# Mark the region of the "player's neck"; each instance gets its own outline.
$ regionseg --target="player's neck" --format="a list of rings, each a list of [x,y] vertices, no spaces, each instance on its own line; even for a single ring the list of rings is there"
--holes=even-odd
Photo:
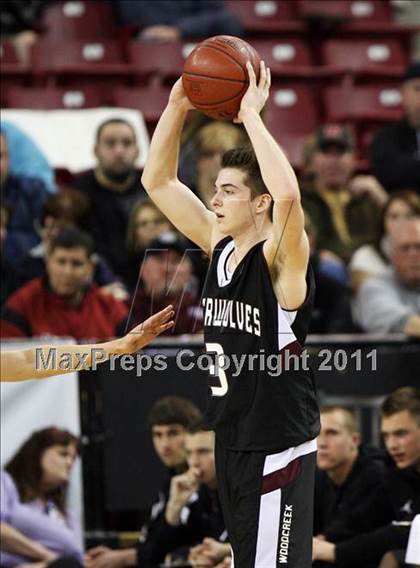
[[[271,222],[270,224],[264,225],[258,230],[253,226],[239,234],[233,236],[235,247],[235,254],[240,257],[243,257],[253,246],[259,242],[268,238],[271,226]]]

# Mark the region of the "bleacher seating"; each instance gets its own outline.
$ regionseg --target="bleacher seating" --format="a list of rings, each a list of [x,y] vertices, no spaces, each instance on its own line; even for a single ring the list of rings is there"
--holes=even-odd
[[[7,107],[12,108],[41,109],[41,110],[56,109],[69,109],[92,108],[98,107],[102,105],[106,102],[102,89],[96,89],[93,84],[80,88],[32,88],[10,87],[6,92]]]
[[[46,9],[43,20],[42,25],[45,30],[45,38],[66,41],[76,39],[109,39],[115,36],[116,32],[116,28],[111,3],[102,0],[88,1],[73,0],[71,1],[62,1],[53,3]]]
[[[336,2],[329,0],[297,0],[296,6],[299,16],[303,18],[317,18],[324,17],[337,18],[343,21],[352,21],[368,23],[385,22],[392,22],[392,12],[390,4],[387,0],[340,0]]]
[[[184,61],[195,44],[191,44],[179,42],[172,42],[157,44],[150,42],[146,42],[132,41],[129,46],[129,54],[130,60],[133,66],[133,71],[139,83],[154,77],[160,80],[171,79],[179,77],[182,73]]]
[[[277,76],[290,76],[311,77],[314,73],[313,64],[309,48],[303,39],[294,37],[287,37],[277,40],[256,40],[252,42],[253,46],[257,50],[261,57],[270,68],[273,79]]]
[[[297,19],[294,0],[246,0],[240,1],[234,0],[230,0],[227,4],[230,10],[238,15],[246,32],[251,33],[260,33],[298,31],[302,29],[301,23]]]
[[[345,87],[331,87],[325,90],[325,108],[328,120],[335,122],[381,122],[398,120],[401,114],[401,97],[399,89],[391,87],[387,85],[377,86]]]
[[[114,90],[114,102],[117,107],[136,109],[141,111],[147,124],[152,126],[157,122],[167,103],[169,98],[170,88],[157,85],[150,87],[139,87],[135,88],[119,87]]]
[[[323,70],[338,75],[351,73],[355,78],[360,77],[370,78],[374,80],[379,77],[389,78],[394,77],[398,78],[402,75],[407,62],[405,54],[400,42],[394,39],[367,40],[361,39],[333,39],[325,42],[322,46],[323,61],[325,66]]]
[[[21,64],[18,59],[13,45],[10,42],[6,41],[0,44],[0,58],[1,76],[2,88],[4,88],[10,84],[26,84],[30,79],[29,67]],[[2,100],[3,98],[3,92],[2,94]]]

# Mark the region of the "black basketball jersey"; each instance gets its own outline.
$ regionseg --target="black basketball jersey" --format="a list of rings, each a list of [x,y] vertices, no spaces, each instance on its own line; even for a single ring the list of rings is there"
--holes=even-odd
[[[204,333],[207,351],[219,354],[214,358],[220,363],[219,368],[215,367],[209,376],[210,394],[206,416],[208,426],[215,430],[220,443],[232,450],[277,452],[315,438],[319,432],[319,413],[311,371],[306,370],[303,361],[299,358],[309,325],[314,294],[314,280],[310,267],[307,274],[308,291],[306,301],[297,311],[287,311],[280,306],[275,295],[268,267],[263,252],[263,241],[252,247],[238,265],[232,275],[228,270],[229,260],[234,251],[234,242],[231,237],[227,237],[218,243],[213,254],[203,291]]]

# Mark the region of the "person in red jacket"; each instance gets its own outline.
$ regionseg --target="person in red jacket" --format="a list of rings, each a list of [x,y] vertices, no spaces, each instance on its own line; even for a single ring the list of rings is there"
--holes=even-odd
[[[33,279],[9,297],[3,309],[1,319],[1,337],[12,337],[66,336],[79,340],[92,338],[102,340],[122,335],[125,330],[127,311],[125,304],[101,292],[91,281],[93,266],[92,258],[93,246],[90,236],[75,228],[66,228],[61,231],[53,241],[47,254],[47,273],[45,277]]]

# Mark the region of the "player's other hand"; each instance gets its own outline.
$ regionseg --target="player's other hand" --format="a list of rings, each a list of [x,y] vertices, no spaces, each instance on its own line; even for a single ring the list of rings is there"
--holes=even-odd
[[[174,315],[173,306],[169,305],[161,311],[155,314],[134,328],[126,335],[122,339],[116,340],[117,346],[116,350],[118,354],[128,354],[133,353],[144,347],[160,334],[173,327],[174,323],[172,319]]]
[[[181,76],[175,83],[172,88],[169,99],[169,103],[180,107],[186,110],[191,110],[195,108],[189,100],[184,90]]]
[[[183,474],[178,475],[173,477],[171,481],[170,492],[170,501],[183,506],[194,493],[198,490],[199,486],[199,481],[197,476],[195,472],[191,469]]]
[[[249,87],[242,99],[238,116],[234,121],[236,123],[242,123],[244,116],[248,110],[254,110],[259,114],[263,108],[269,96],[269,91],[271,84],[271,76],[270,69],[266,67],[264,61],[261,61],[260,66],[260,78],[258,84],[257,83],[256,76],[252,64],[248,61],[247,67],[249,78]]]

